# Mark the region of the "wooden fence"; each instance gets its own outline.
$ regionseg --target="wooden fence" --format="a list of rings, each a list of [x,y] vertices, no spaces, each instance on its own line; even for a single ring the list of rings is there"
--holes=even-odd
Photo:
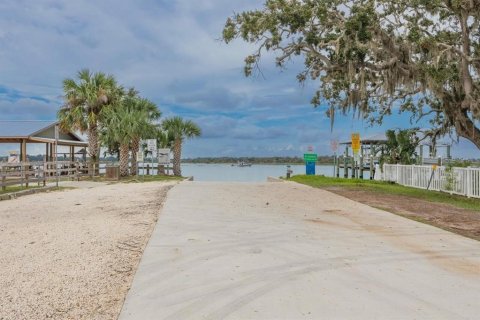
[[[463,195],[469,197],[480,198],[480,168],[459,168],[455,167],[451,168],[445,167],[423,166],[411,165],[391,165],[385,164],[383,168],[383,180],[395,182],[402,185],[418,188],[446,192],[453,194]]]
[[[37,184],[38,186],[45,185],[50,181],[55,181],[63,179],[80,179],[80,177],[88,175],[88,167],[86,163],[82,162],[59,161],[57,162],[26,162],[14,164],[4,163],[0,163],[0,186],[3,191],[9,186],[18,186],[27,187],[33,184]]]

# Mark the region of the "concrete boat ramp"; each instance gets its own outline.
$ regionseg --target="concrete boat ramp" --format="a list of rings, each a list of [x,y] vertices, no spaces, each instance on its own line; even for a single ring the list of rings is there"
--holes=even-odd
[[[151,239],[147,247],[120,316],[120,320],[176,319],[454,319],[478,319],[480,315],[480,243],[442,230],[363,205],[328,192],[292,183],[227,183],[183,182],[171,190]]]

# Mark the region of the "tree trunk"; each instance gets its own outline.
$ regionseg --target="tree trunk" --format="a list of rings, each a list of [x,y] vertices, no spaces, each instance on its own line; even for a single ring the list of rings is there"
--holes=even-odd
[[[120,145],[120,175],[121,177],[125,177],[128,176],[129,172],[129,146],[127,145]]]
[[[480,149],[480,129],[476,127],[474,122],[469,115],[466,108],[462,108],[462,101],[454,102],[450,101],[446,99],[443,99],[444,112],[450,126],[454,126],[456,132],[458,136],[462,137],[472,142],[476,147]]]
[[[88,141],[88,152],[90,157],[89,174],[94,175],[98,175],[99,171],[99,158],[98,156],[99,152],[98,133],[98,129],[97,124],[92,124],[88,129],[87,133]],[[95,170],[93,170],[93,167],[95,167]]]
[[[473,143],[476,147],[480,149],[480,129],[476,127],[474,122],[470,118],[466,112],[459,109],[456,113],[455,118],[455,127],[457,134],[461,137],[465,138]]]
[[[173,160],[173,172],[175,176],[181,176],[181,139],[175,139],[174,143],[173,152],[174,157]]]
[[[131,175],[136,175],[137,173],[137,153],[139,152],[140,144],[140,139],[138,138],[136,138],[132,140],[132,153],[131,170],[130,168]]]

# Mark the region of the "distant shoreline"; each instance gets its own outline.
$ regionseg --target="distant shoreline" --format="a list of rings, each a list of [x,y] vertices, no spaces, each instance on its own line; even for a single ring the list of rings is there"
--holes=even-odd
[[[264,164],[267,165],[303,165],[304,163],[303,158],[297,157],[217,157],[203,157],[201,158],[192,158],[182,159],[182,163],[207,164],[232,164],[240,162],[244,162],[249,163],[256,165]],[[333,164],[334,156],[319,156],[316,164]]]
[[[252,165],[259,166],[265,165],[263,166],[272,165],[284,166],[289,165],[303,165],[306,163],[252,163]],[[230,165],[233,163],[211,163],[197,162],[193,162],[183,161],[182,159],[182,164],[189,164],[208,165],[221,164],[226,165]],[[316,165],[323,165],[327,166],[329,165],[333,165],[333,163],[323,163],[317,162]]]

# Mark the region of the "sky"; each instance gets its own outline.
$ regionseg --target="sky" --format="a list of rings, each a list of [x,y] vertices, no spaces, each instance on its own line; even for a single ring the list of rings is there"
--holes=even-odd
[[[239,40],[227,45],[219,40],[226,18],[234,13],[263,7],[263,0],[214,0],[74,1],[42,0],[35,1],[1,0],[0,5],[0,120],[52,120],[62,102],[62,79],[75,77],[78,70],[86,68],[111,74],[125,87],[134,87],[144,96],[157,104],[165,117],[180,115],[199,124],[203,132],[202,137],[186,142],[183,157],[238,156],[301,156],[311,145],[318,154],[332,154],[331,140],[347,141],[352,132],[359,132],[362,137],[384,132],[388,128],[410,128],[409,115],[395,115],[385,121],[382,126],[373,127],[351,115],[337,117],[332,131],[324,107],[315,108],[309,103],[318,84],[312,81],[301,87],[296,80],[297,71],[302,67],[301,59],[294,61],[281,70],[275,67],[273,55],[266,55],[260,65],[263,75],[247,78],[243,74],[244,58],[254,51],[254,47]],[[479,151],[469,141],[461,140],[459,144],[455,144],[452,152],[455,157],[480,157]],[[13,147],[0,147],[0,155]],[[36,149],[29,149],[29,153],[35,153]]]

